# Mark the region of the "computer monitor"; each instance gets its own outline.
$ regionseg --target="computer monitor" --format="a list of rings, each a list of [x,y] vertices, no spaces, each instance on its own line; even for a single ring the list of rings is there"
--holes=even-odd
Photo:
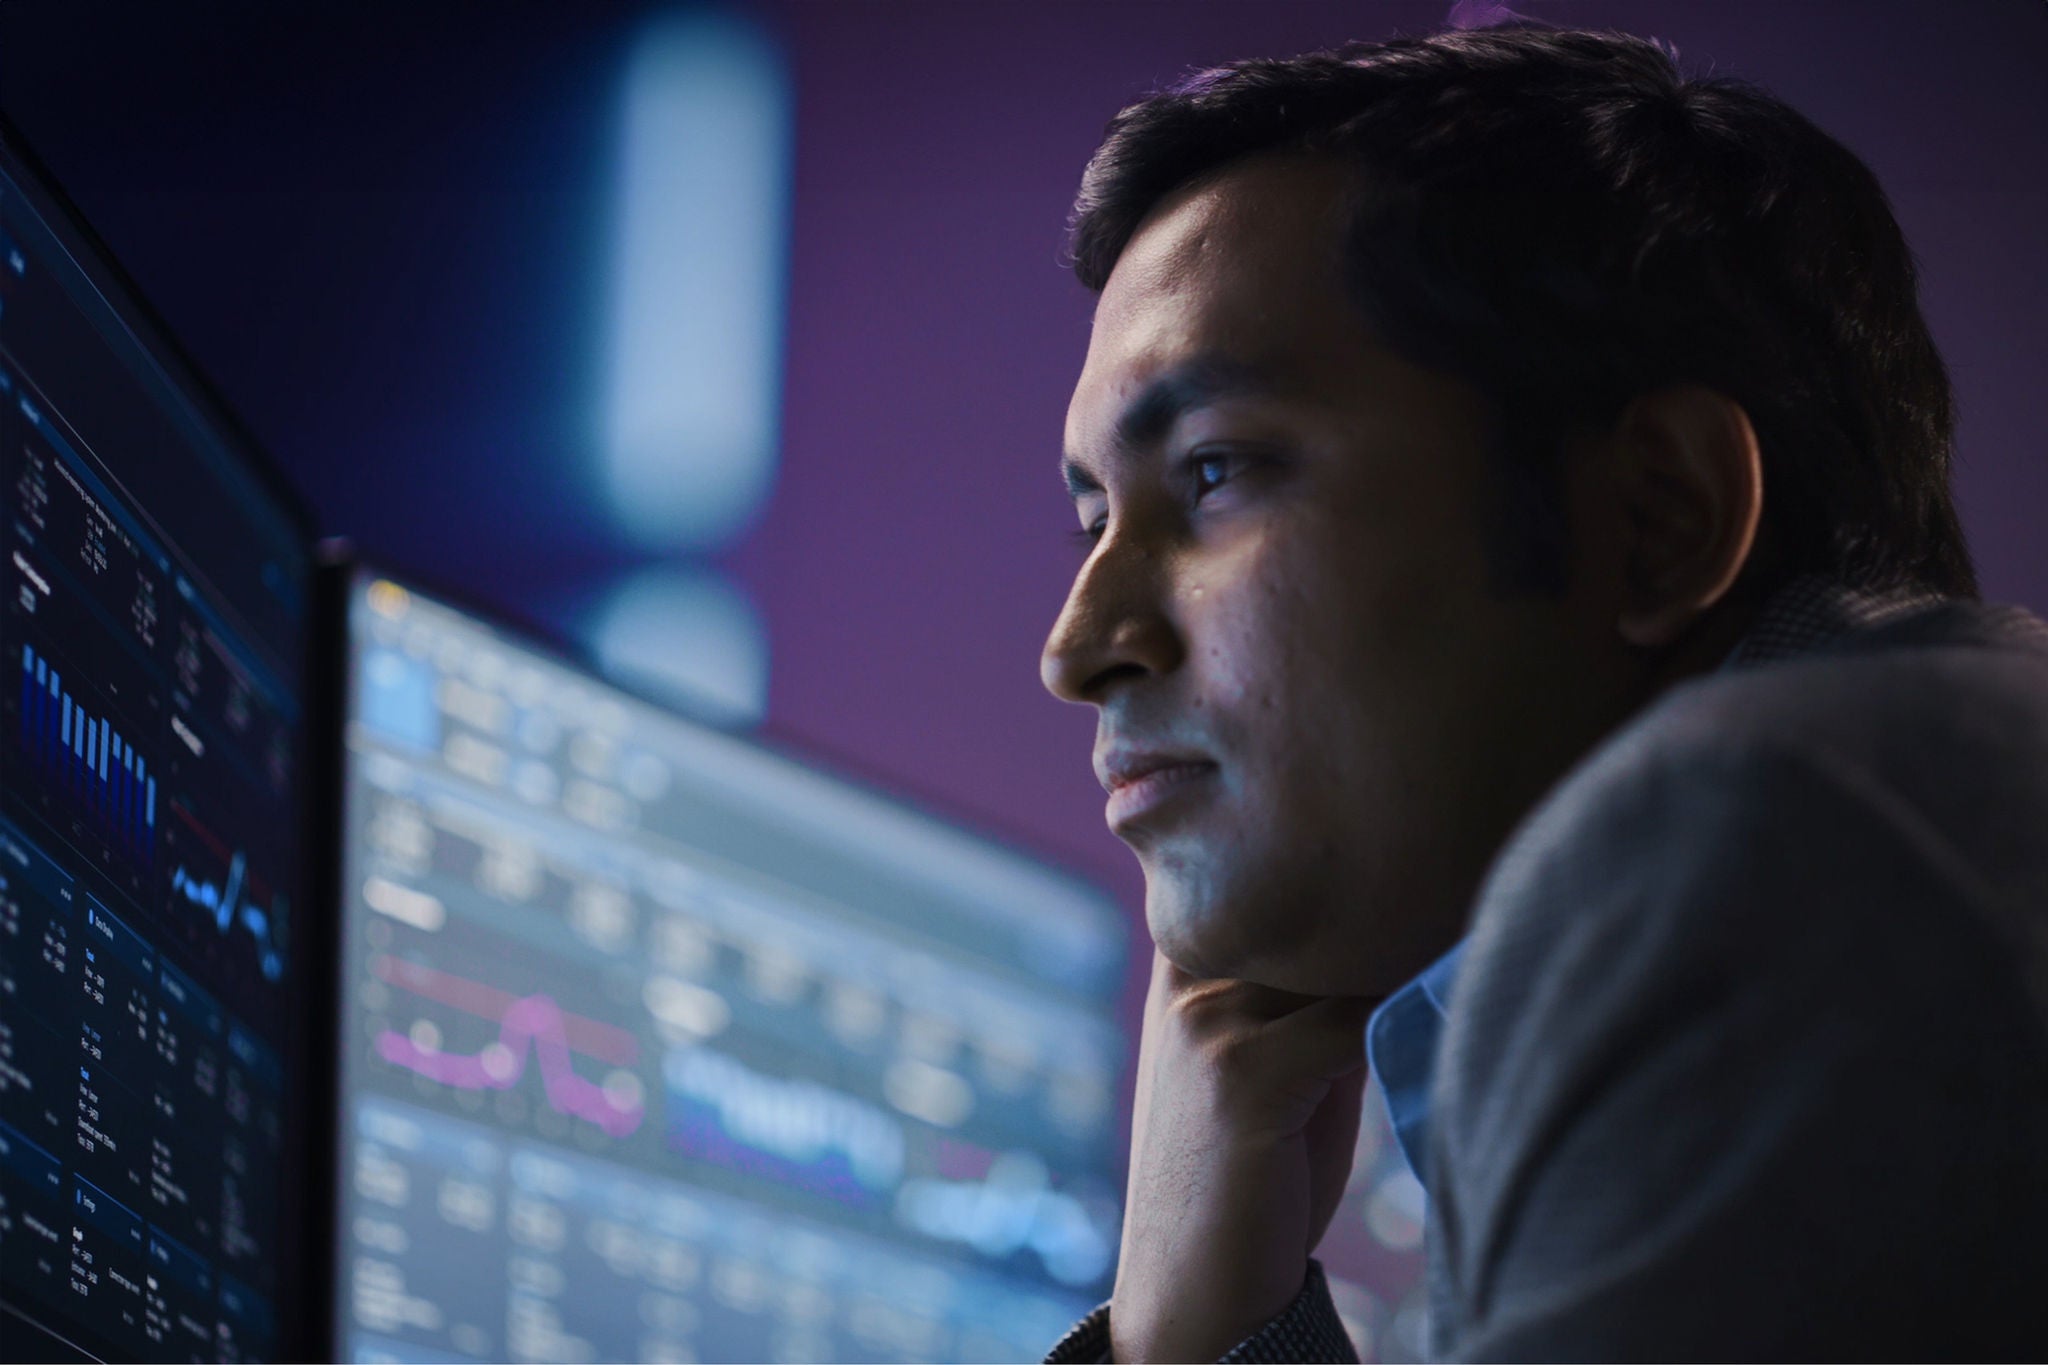
[[[1119,1233],[1116,1098],[1127,1042],[1115,1019],[1127,948],[1125,921],[1100,893],[1033,860],[770,750],[641,702],[502,628],[388,577],[358,570],[347,586],[351,639],[345,748],[337,1340],[338,1359],[760,1360],[1033,1359],[1106,1293]]]
[[[0,870],[0,1350],[23,1359],[70,1350],[116,1359],[267,1359],[296,1351],[300,1171],[293,1168],[304,1087],[296,1016],[307,974],[301,935],[302,714],[312,542],[307,521],[28,154],[16,132],[0,123],[0,554],[6,580],[0,618]]]

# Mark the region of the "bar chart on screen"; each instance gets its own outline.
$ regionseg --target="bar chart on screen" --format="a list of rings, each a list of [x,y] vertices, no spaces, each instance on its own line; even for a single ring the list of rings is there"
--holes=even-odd
[[[53,790],[62,793],[74,819],[105,841],[107,852],[146,874],[154,858],[158,786],[152,765],[125,732],[126,728],[75,674],[69,681],[62,670],[32,644],[23,644],[19,718],[23,751]]]

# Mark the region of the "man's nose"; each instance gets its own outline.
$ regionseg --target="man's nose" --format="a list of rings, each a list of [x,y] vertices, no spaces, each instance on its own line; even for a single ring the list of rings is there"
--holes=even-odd
[[[1169,570],[1160,553],[1115,534],[1099,544],[1079,573],[1041,654],[1041,679],[1047,690],[1064,701],[1100,705],[1120,683],[1170,672],[1181,664],[1186,648],[1166,606]]]

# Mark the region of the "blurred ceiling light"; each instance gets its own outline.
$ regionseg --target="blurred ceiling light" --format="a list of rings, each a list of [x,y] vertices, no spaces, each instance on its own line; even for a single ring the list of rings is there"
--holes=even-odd
[[[656,18],[641,32],[625,71],[616,223],[603,365],[600,439],[606,495],[620,530],[646,549],[703,551],[729,543],[748,528],[774,481],[778,439],[791,131],[789,84],[779,52],[764,32],[739,17],[713,10],[689,10]]]
[[[620,581],[589,614],[586,639],[601,669],[616,681],[705,718],[733,725],[755,725],[765,716],[769,667],[766,628],[757,610],[739,588],[712,571],[664,567],[642,570]]]

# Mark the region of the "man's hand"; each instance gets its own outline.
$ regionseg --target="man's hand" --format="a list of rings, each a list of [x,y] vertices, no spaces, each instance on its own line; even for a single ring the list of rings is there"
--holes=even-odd
[[[1116,1361],[1214,1361],[1288,1306],[1303,1285],[1308,1258],[1335,1213],[1351,1168],[1366,1075],[1363,1032],[1371,1001],[1300,996],[1242,982],[1196,979],[1155,954],[1138,1065],[1131,1168],[1120,1260],[1109,1317]]]

